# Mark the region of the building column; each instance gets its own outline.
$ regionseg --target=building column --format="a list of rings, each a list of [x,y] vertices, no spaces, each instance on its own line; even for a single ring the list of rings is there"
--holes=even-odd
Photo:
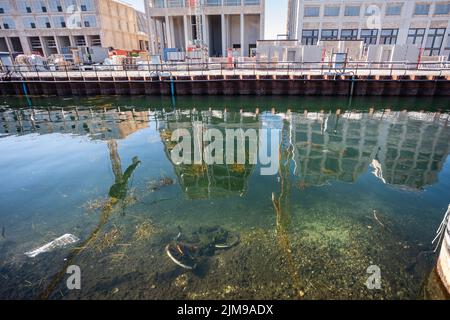
[[[222,56],[225,57],[227,56],[227,49],[226,32],[226,25],[225,16],[222,12],[221,17],[221,24],[222,42]]]
[[[28,42],[28,40],[26,36],[21,36],[20,35],[19,40],[21,44],[23,53],[26,54],[30,54],[31,50],[30,51],[30,46]]]
[[[5,41],[8,51],[8,52],[12,53],[13,51],[13,47],[11,42],[10,41],[10,37],[5,36],[5,38],[4,36]]]
[[[245,51],[245,34],[244,30],[245,28],[245,24],[244,13],[241,13],[240,16],[240,33],[241,51],[241,57],[244,57]]]
[[[173,16],[169,16],[170,28],[171,32],[170,36],[171,42],[171,48],[175,48],[176,46],[175,28],[174,18]]]
[[[156,42],[157,40],[157,34],[156,29],[155,22],[153,18],[148,17],[149,25],[149,45],[149,50],[151,54],[156,54],[157,48]]]
[[[187,52],[187,48],[190,42],[189,31],[189,29],[188,16],[186,15],[183,16],[184,28],[185,45],[185,49]]]
[[[165,42],[164,47],[167,48],[172,46],[171,32],[170,27],[171,29],[169,16],[165,16]]]
[[[259,16],[259,22],[260,26],[259,39],[256,40],[264,40],[265,38],[265,14],[263,11]]]
[[[48,57],[50,55],[47,47],[46,37],[39,36],[39,40],[41,44],[42,50],[44,57]]]
[[[209,38],[207,20],[207,16],[204,14],[202,14],[202,26],[203,38],[204,44],[208,46],[209,49]]]
[[[57,48],[58,55],[59,54],[63,53],[62,52],[62,46],[60,42],[60,37],[58,36],[54,36],[55,41]]]

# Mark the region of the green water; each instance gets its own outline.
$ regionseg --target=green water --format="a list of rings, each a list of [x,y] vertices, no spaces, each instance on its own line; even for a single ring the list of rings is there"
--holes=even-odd
[[[424,297],[424,287],[436,261],[431,242],[450,201],[450,133],[449,102],[444,99],[359,99],[284,97],[213,97],[177,99],[175,106],[170,99],[129,97],[128,98],[32,99],[33,110],[24,99],[4,98],[0,109],[0,298],[106,299],[412,299]],[[281,129],[280,155],[281,165],[277,175],[260,175],[261,165],[180,165],[172,162],[170,135],[177,127],[192,130],[193,123],[223,131],[230,128],[255,129],[277,127]],[[165,249],[181,233],[189,240],[197,230],[218,226],[241,239],[238,244],[227,250],[217,250],[196,256],[197,267],[190,271],[177,266],[167,255]],[[25,254],[67,233],[75,235],[81,241],[29,258]],[[69,290],[66,285],[68,265],[78,265],[81,271],[81,290]],[[366,287],[367,267],[377,265],[381,271],[381,289],[371,289]]]

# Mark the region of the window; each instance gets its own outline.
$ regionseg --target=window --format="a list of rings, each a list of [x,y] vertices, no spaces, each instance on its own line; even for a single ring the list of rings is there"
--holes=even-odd
[[[340,12],[340,7],[338,6],[325,6],[324,11],[324,16],[330,17],[331,16],[339,16]]]
[[[60,0],[49,0],[48,2],[49,8],[51,12],[61,12],[63,10],[59,11],[58,11],[58,7],[60,7],[62,10],[62,5]]]
[[[430,7],[430,5],[428,4],[416,4],[414,14],[417,15],[428,15]]]
[[[345,6],[344,16],[359,16],[360,14],[360,6]]]
[[[2,18],[3,22],[2,24],[4,29],[15,29],[16,27],[15,28],[15,23],[13,19],[9,17]]]
[[[402,5],[400,4],[390,4],[392,5],[387,5],[385,15],[388,16],[394,16],[401,15]]]
[[[84,26],[88,28],[90,27],[92,28],[97,27],[96,18],[96,16],[94,15],[87,15],[83,17],[84,25]]]
[[[444,50],[443,54],[446,56],[447,56],[447,60],[450,61],[450,32],[447,36],[447,43]]]
[[[422,46],[423,41],[425,34],[425,28],[410,28],[408,32],[407,43],[407,44],[414,45]]]
[[[23,24],[26,29],[32,29],[36,28],[36,26],[35,21],[33,17],[24,17],[22,21],[23,21]]]
[[[372,16],[376,15],[377,16],[381,14],[381,9],[378,5],[372,4],[371,5],[367,5],[364,12],[365,16]]]
[[[30,0],[28,4],[28,7],[30,7],[30,12],[34,12],[38,13],[43,12],[47,12],[47,5],[45,0]]]
[[[316,45],[318,41],[318,36],[319,30],[315,29],[307,29],[302,31],[302,38],[301,43],[305,45]]]
[[[80,0],[80,3],[81,11],[95,11],[95,6],[93,0]]]
[[[337,40],[338,38],[338,29],[323,29],[321,32],[321,40]]]
[[[9,1],[2,0],[1,2],[0,0],[0,14],[2,14],[9,13],[11,10]]]
[[[59,28],[66,28],[66,24],[65,20],[63,16],[55,16],[54,18],[53,16],[53,21],[54,27]]]
[[[369,45],[373,45],[377,43],[378,29],[362,29],[360,38],[364,41],[364,45],[368,46]]]
[[[61,7],[61,1],[59,0],[49,0],[48,2],[49,8],[51,12],[58,12],[58,7]]]
[[[318,17],[320,12],[320,7],[305,7],[304,17]]]
[[[16,6],[17,4],[17,10],[21,13],[27,13],[27,8],[31,5],[29,5],[28,1],[24,0],[18,0]]]
[[[341,39],[344,40],[357,40],[358,34],[358,29],[342,29],[341,32]]]
[[[439,15],[440,14],[449,14],[450,12],[450,3],[436,3],[435,8],[435,14]]]
[[[398,29],[383,29],[381,30],[380,39],[380,44],[396,44],[398,32]]]
[[[31,7],[26,7],[26,12],[28,13],[32,13],[32,11]]]
[[[446,29],[444,28],[430,28],[428,32],[428,33],[425,45],[425,49],[424,54],[427,55],[432,56],[436,56],[440,54],[440,50],[442,46],[443,41]]]
[[[68,10],[77,11],[77,4],[76,0],[64,0],[64,3],[67,11]]]
[[[44,16],[45,17],[37,17],[37,23],[40,29],[41,28],[49,28],[51,27],[49,18]]]

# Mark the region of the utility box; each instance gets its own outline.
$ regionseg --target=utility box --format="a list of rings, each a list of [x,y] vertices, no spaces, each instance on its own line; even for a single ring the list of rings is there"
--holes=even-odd
[[[368,48],[367,58],[367,62],[378,63],[382,66],[386,66],[387,63],[390,66],[394,66],[393,62],[404,62],[408,63],[406,66],[409,68],[416,68],[416,63],[418,62],[420,53],[420,48],[415,45],[370,45]],[[405,66],[403,63],[402,66]]]
[[[1,66],[4,71],[8,70],[10,66],[11,67],[13,66],[13,62],[11,56],[9,52],[0,52],[0,68]]]
[[[71,47],[66,50],[61,51],[66,54],[66,51],[72,52],[74,62],[78,64],[96,64],[103,63],[109,56],[109,48],[97,47],[77,46],[79,47]]]
[[[363,56],[364,48],[364,42],[361,40],[321,40],[318,44],[323,46],[325,50],[324,61],[330,61],[334,59],[334,54],[341,53],[345,53],[347,61],[358,61],[362,60]]]
[[[301,47],[302,49],[302,61],[303,63],[307,62],[311,62],[320,63],[322,59],[322,54],[324,47],[321,45],[305,45]],[[313,65],[308,65],[309,68]]]

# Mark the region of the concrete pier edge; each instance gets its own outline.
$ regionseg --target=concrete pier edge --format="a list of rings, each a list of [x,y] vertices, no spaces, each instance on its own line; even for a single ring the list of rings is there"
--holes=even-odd
[[[171,83],[173,82],[176,95],[291,95],[386,96],[450,96],[450,76],[416,76],[412,75],[396,76],[348,76],[312,75],[198,75],[196,76],[153,77],[82,77],[34,78],[22,79],[16,78],[0,81],[0,94],[5,95],[24,95],[23,85],[25,84],[29,95],[81,96],[104,95],[171,95]]]

